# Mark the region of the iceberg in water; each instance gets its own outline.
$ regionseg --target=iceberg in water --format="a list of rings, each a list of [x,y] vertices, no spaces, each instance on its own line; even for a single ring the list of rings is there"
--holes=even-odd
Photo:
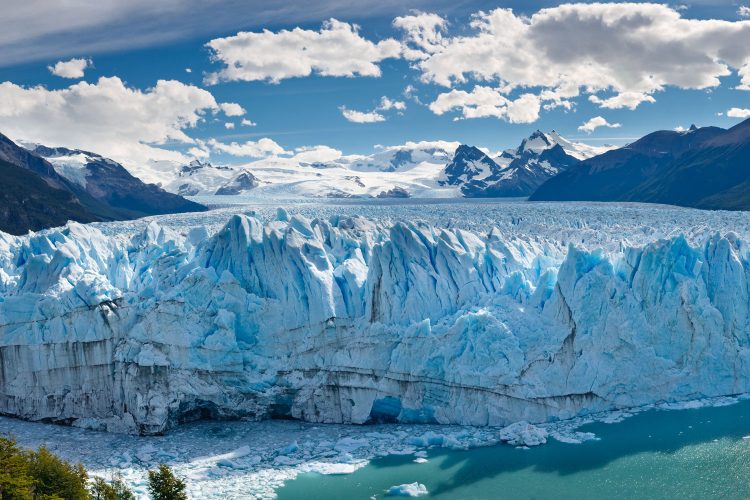
[[[386,496],[409,497],[417,497],[427,495],[429,492],[425,485],[417,482],[390,487],[386,492]]]
[[[180,423],[203,418],[288,418],[337,423],[401,422],[506,426],[521,421],[532,424],[617,408],[750,392],[750,305],[749,294],[750,259],[746,243],[733,234],[716,235],[699,244],[677,236],[596,251],[566,244],[557,238],[439,228],[418,222],[388,222],[352,216],[310,220],[281,211],[276,220],[264,223],[248,216],[234,216],[215,233],[200,227],[180,233],[152,222],[139,234],[106,236],[96,227],[77,224],[24,237],[0,234],[0,413],[33,420],[52,421],[112,431],[158,434]],[[533,444],[547,438],[526,423],[517,442]]]

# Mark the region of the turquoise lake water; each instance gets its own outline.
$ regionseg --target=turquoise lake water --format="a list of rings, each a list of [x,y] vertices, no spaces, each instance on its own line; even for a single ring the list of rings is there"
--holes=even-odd
[[[414,463],[414,456],[392,456],[375,460],[365,467],[349,475],[303,474],[277,491],[280,499],[354,499],[383,498],[389,486],[417,482],[426,486],[430,494],[419,498],[470,499],[567,499],[648,498],[661,499],[750,498],[750,400],[729,406],[684,410],[650,410],[613,424],[595,423],[583,426],[578,430],[595,433],[599,439],[578,444],[567,444],[550,439],[548,444],[527,450],[502,445],[463,451],[434,450],[429,453],[427,463]]]

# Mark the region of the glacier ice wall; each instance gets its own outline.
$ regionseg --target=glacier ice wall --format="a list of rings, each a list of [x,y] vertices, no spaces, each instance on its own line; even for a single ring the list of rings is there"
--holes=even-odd
[[[27,419],[66,423],[114,431],[160,433],[179,423],[202,418],[290,418],[336,423],[415,422],[503,425],[517,421],[541,422],[621,407],[750,392],[749,257],[747,245],[732,233],[712,236],[699,246],[680,236],[607,251],[568,246],[553,238],[512,236],[496,229],[485,233],[436,228],[420,222],[387,223],[355,216],[310,220],[280,212],[277,220],[263,224],[252,217],[234,216],[214,235],[199,227],[183,235],[153,223],[136,236],[107,237],[94,227],[75,224],[22,238],[0,233],[0,413]]]

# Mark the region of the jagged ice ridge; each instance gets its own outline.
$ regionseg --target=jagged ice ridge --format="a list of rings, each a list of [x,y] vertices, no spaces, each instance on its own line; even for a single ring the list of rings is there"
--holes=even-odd
[[[234,216],[216,233],[199,226],[183,233],[152,223],[139,233],[105,236],[96,226],[75,224],[21,238],[0,234],[0,413],[27,419],[67,423],[90,428],[154,434],[195,418],[295,418],[317,422],[355,423],[380,422],[504,425],[519,421],[537,423],[613,409],[749,392],[750,345],[747,243],[733,232],[694,239],[678,235],[663,239],[653,236],[601,249],[567,244],[554,234],[516,234],[497,229],[471,231],[422,223],[339,216],[309,220],[280,210],[275,220],[263,222],[249,216]]]

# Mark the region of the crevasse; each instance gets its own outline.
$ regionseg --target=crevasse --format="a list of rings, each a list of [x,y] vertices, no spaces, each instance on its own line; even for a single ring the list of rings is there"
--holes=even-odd
[[[267,225],[247,216],[234,216],[214,235],[199,227],[184,236],[153,223],[137,236],[106,237],[95,227],[76,224],[21,238],[0,233],[0,413],[23,418],[145,434],[160,433],[179,423],[201,418],[290,418],[336,423],[415,422],[503,425],[518,421],[541,422],[622,407],[750,392],[749,260],[746,244],[733,234],[717,235],[694,247],[682,235],[616,251],[586,250],[541,237],[507,235],[497,229],[484,233],[432,227],[423,223],[386,223],[353,216],[309,220],[282,213]]]

